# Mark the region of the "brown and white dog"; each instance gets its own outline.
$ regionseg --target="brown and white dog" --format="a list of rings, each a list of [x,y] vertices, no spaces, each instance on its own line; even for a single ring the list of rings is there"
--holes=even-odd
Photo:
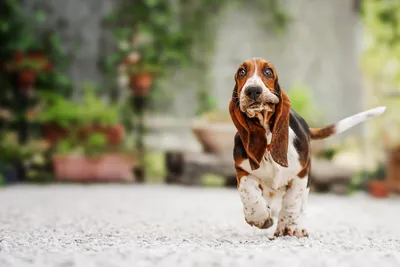
[[[262,229],[266,229],[274,225],[273,217],[278,217],[276,226],[275,237],[286,235],[300,237],[309,236],[301,220],[309,192],[309,177],[311,164],[310,141],[325,138],[344,131],[358,124],[383,113],[387,107],[379,107],[351,116],[331,125],[320,128],[310,128],[305,120],[292,109],[289,98],[279,85],[277,72],[271,63],[263,59],[255,58],[247,61],[240,65],[235,75],[236,82],[229,107],[230,114],[237,131],[234,142],[234,157],[239,194],[244,208],[245,219],[248,224]]]

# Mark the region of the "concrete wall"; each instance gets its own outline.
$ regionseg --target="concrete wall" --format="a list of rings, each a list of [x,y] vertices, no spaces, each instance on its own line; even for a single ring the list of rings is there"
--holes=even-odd
[[[361,46],[359,42],[360,38],[360,29],[357,15],[353,8],[353,1],[345,0],[286,0],[281,2],[287,7],[287,11],[291,16],[292,22],[283,36],[277,36],[267,28],[260,27],[254,12],[251,8],[236,7],[232,6],[225,14],[219,27],[219,31],[217,35],[217,46],[212,64],[213,84],[212,92],[217,97],[220,109],[226,109],[234,83],[233,76],[239,64],[250,57],[262,57],[271,61],[275,66],[279,74],[281,86],[287,91],[293,83],[301,83],[309,86],[318,105],[322,107],[326,113],[328,122],[332,122],[362,110],[363,96],[360,71],[358,65],[358,59]]]
[[[191,75],[201,75],[210,82],[212,94],[218,99],[218,108],[226,110],[233,85],[233,74],[240,63],[250,57],[263,57],[273,62],[279,72],[281,85],[288,91],[292,83],[302,83],[308,85],[312,91],[318,105],[324,108],[329,123],[362,110],[362,94],[361,75],[358,67],[360,28],[352,0],[283,0],[282,3],[293,20],[283,36],[277,36],[267,27],[259,23],[255,14],[250,5],[238,6],[230,4],[213,26],[217,29],[215,54],[210,59],[208,73],[190,71]],[[55,27],[61,36],[65,47],[71,54],[71,65],[69,73],[78,91],[83,81],[90,80],[102,83],[104,78],[98,66],[99,61],[111,53],[113,45],[110,41],[110,32],[105,29],[103,23],[104,15],[111,11],[116,2],[112,0],[34,0],[25,2],[28,11],[38,6],[47,9],[49,14],[48,27]],[[194,87],[197,79],[190,78],[186,75],[178,75],[174,81],[169,81],[165,84],[172,87],[175,100],[172,111],[176,115],[193,116],[196,105]]]
[[[61,38],[63,47],[68,53],[70,62],[69,75],[73,80],[75,92],[79,93],[81,86],[84,81],[93,81],[101,84],[104,80],[103,75],[99,67],[100,62],[112,53],[113,46],[111,32],[107,30],[103,22],[105,15],[111,12],[117,1],[113,0],[50,0],[30,0],[23,3],[29,13],[38,8],[44,10],[47,14],[47,20],[44,27],[55,29]]]

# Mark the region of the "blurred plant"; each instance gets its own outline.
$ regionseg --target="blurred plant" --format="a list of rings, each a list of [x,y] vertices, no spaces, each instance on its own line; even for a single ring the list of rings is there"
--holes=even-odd
[[[102,155],[112,153],[125,154],[130,154],[131,156],[135,156],[135,148],[132,144],[129,138],[125,138],[118,146],[110,146],[107,141],[107,137],[104,133],[98,132],[94,132],[89,134],[87,138],[83,139],[79,138],[79,134],[77,130],[70,135],[57,143],[55,147],[54,154],[57,155],[81,155],[89,157],[97,157]]]
[[[400,14],[400,2],[395,0],[363,0],[362,13],[365,25],[366,45],[366,49],[363,60],[365,71],[373,77],[379,77],[390,80],[398,87],[400,84]]]
[[[368,190],[368,186],[369,182],[377,180],[379,181],[383,181],[386,179],[387,175],[387,169],[385,164],[383,163],[379,163],[374,171],[367,171],[363,170],[358,172],[354,175],[353,176],[350,182],[349,188],[350,192],[352,192],[360,190]]]
[[[1,5],[0,28],[0,83],[1,87],[0,102],[1,107],[8,110],[13,118],[6,126],[7,129],[18,130],[20,142],[24,142],[28,137],[36,134],[35,127],[30,127],[32,122],[31,117],[36,109],[37,102],[34,94],[26,94],[27,92],[31,93],[30,89],[34,87],[39,91],[50,90],[62,93],[68,93],[71,87],[71,82],[63,73],[67,67],[68,61],[64,51],[61,47],[57,34],[53,31],[45,30],[40,35],[37,29],[46,22],[46,16],[45,12],[38,10],[29,13],[25,11],[20,0],[4,0]],[[48,71],[37,71],[44,69]]]
[[[55,90],[66,93],[71,89],[71,82],[63,73],[68,62],[65,52],[62,48],[60,40],[57,34],[51,31],[47,31],[42,34],[33,34],[39,26],[46,22],[46,13],[41,10],[37,10],[32,14],[27,14],[23,8],[20,1],[14,0],[4,0],[1,7],[0,26],[0,40],[2,40],[0,44],[0,65],[4,66],[11,61],[17,51],[24,53],[32,51],[41,51],[55,67],[51,72],[39,73],[37,81],[37,88]],[[0,83],[6,92],[11,85],[9,81],[9,76],[5,69],[1,67],[0,74]],[[0,100],[3,104],[10,103],[10,98],[12,97],[9,93],[5,94],[3,93]],[[28,66],[32,68],[35,64],[31,61],[23,61],[24,68]]]
[[[15,182],[19,180],[18,173],[18,167],[21,162],[27,172],[26,178],[31,181],[39,182],[46,178],[48,173],[39,169],[34,170],[31,166],[42,166],[45,162],[45,154],[49,146],[47,142],[40,140],[30,140],[26,145],[20,145],[17,140],[17,136],[14,132],[9,132],[0,136],[0,175],[3,176],[3,182],[7,183],[10,182]],[[34,174],[40,174],[37,176]]]
[[[90,135],[89,138],[88,137],[85,148],[85,154],[89,156],[97,156],[102,154],[107,146],[107,139],[105,135],[104,134],[97,133]]]
[[[81,102],[77,102],[55,93],[51,92],[41,92],[40,95],[41,105],[39,113],[38,111],[37,121],[41,123],[54,123],[61,127],[68,128],[72,126],[87,125],[112,125],[118,122],[119,119],[120,105],[116,104],[108,104],[99,97],[96,93],[95,86],[90,83],[85,83],[83,87],[84,89],[83,99]]]
[[[206,174],[201,177],[201,184],[205,187],[224,187],[226,178],[222,176],[214,174]]]
[[[299,84],[293,84],[288,91],[288,95],[289,95],[292,108],[310,124],[316,124],[320,122],[323,118],[323,114],[321,112],[321,108],[315,105],[316,101],[313,101],[312,95],[310,90],[307,86]]]
[[[12,132],[5,133],[0,140],[0,161],[4,163],[4,162],[11,163],[16,163],[20,161],[26,161],[32,159],[32,157],[38,153],[42,153],[48,149],[48,144],[45,142],[40,140],[36,141],[32,140],[27,144],[23,146],[19,144],[17,138],[16,134]]]
[[[166,176],[167,172],[165,165],[165,157],[164,153],[157,152],[153,151],[149,151],[151,152],[146,153],[144,163],[145,164],[146,178],[147,182],[156,183],[161,183],[163,182],[163,178]]]
[[[366,75],[366,86],[370,90],[369,94],[370,98],[368,102],[369,106],[384,105],[388,106],[384,117],[375,119],[368,125],[371,138],[373,137],[375,142],[382,142],[379,140],[386,140],[384,145],[390,148],[400,146],[400,116],[398,116],[400,109],[400,62],[400,2],[395,0],[363,0],[362,15],[364,23],[365,49],[362,59],[362,67]],[[382,127],[382,121],[387,121],[388,128]],[[395,91],[393,96],[391,91]]]
[[[120,49],[105,62],[105,69],[110,73],[114,74],[122,62],[130,61],[129,69],[122,65],[119,69],[123,74],[143,72],[144,70],[158,73],[150,96],[165,99],[168,94],[160,92],[160,87],[157,82],[167,75],[173,75],[178,68],[196,65],[200,71],[205,70],[207,65],[205,61],[208,55],[213,50],[215,29],[214,25],[209,25],[212,15],[218,14],[224,6],[232,1],[217,1],[209,0],[185,1],[146,0],[126,2],[119,8],[107,17],[107,22],[113,26],[115,35]],[[264,20],[270,29],[282,29],[286,24],[288,18],[279,5],[277,0],[256,0],[252,5],[264,11],[263,16],[256,16]],[[200,85],[199,96],[201,102],[207,102],[199,107],[199,112],[207,111],[215,107],[209,103],[209,98],[208,85]],[[203,43],[201,53],[193,53],[193,43]],[[247,1],[235,0],[239,3],[247,4]],[[128,77],[120,80],[128,81]],[[271,15],[265,15],[265,11]]]

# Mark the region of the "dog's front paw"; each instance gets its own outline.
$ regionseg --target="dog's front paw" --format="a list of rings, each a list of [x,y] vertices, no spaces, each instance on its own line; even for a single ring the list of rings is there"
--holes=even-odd
[[[273,224],[273,220],[272,218],[268,218],[268,219],[260,221],[250,221],[246,219],[246,221],[249,225],[254,226],[261,229],[266,229],[270,228]]]
[[[276,230],[274,235],[275,237],[286,236],[290,236],[300,238],[304,237],[308,237],[308,233],[307,230],[301,227],[300,227],[296,224],[278,224],[278,226]]]

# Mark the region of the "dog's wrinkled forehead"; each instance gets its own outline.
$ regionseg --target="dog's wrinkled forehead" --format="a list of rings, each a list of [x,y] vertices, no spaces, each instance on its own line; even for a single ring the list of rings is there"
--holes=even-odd
[[[257,85],[261,86],[262,84],[266,86],[269,90],[273,91],[275,86],[274,85],[277,78],[277,74],[275,69],[273,65],[269,61],[259,58],[253,58],[244,62],[239,66],[235,75],[235,79],[237,83],[239,92],[244,86],[244,85],[248,86]]]

